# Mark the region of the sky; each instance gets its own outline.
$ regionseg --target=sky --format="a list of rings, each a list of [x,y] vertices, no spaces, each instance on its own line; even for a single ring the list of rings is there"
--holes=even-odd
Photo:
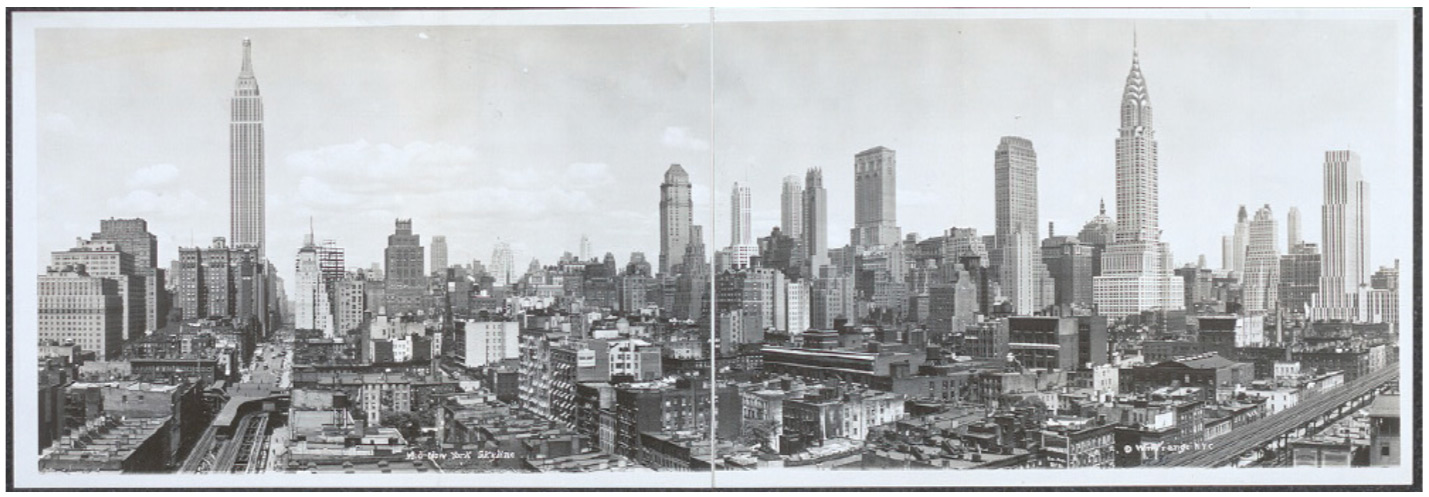
[[[345,248],[349,268],[379,263],[396,218],[410,218],[425,246],[433,235],[447,236],[450,263],[489,262],[497,239],[511,243],[521,269],[534,257],[550,265],[566,251],[578,253],[583,232],[597,253],[615,252],[623,264],[635,250],[658,262],[658,187],[669,164],[681,163],[695,181],[695,215],[708,220],[710,91],[708,24],[638,26],[345,28],[341,29],[41,30],[37,36],[40,185],[42,209],[57,222],[40,234],[41,258],[98,229],[100,218],[144,217],[159,240],[161,266],[176,258],[178,246],[208,246],[214,236],[228,237],[228,103],[240,67],[243,37],[252,38],[252,61],[265,109],[267,254],[291,285],[292,262],[308,230]]]
[[[669,164],[682,163],[694,183],[695,218],[718,248],[728,242],[728,193],[736,180],[753,188],[753,233],[763,237],[778,221],[781,178],[820,166],[828,193],[830,247],[846,244],[853,217],[853,154],[880,144],[898,151],[898,225],[925,238],[957,225],[991,234],[993,223],[993,152],[1001,135],[1032,139],[1038,155],[1040,223],[1055,222],[1058,234],[1075,234],[1105,198],[1112,216],[1117,112],[1135,38],[1155,113],[1160,156],[1161,226],[1179,264],[1205,254],[1211,267],[1220,266],[1220,237],[1232,232],[1237,207],[1269,204],[1281,226],[1291,205],[1301,209],[1306,240],[1319,241],[1323,154],[1347,147],[1359,153],[1372,192],[1371,267],[1412,260],[1412,178],[1409,47],[1400,22],[1290,18],[1281,19],[963,19],[572,26],[415,26],[348,28],[164,29],[40,29],[36,37],[38,192],[47,227],[39,232],[40,265],[110,217],[144,217],[158,238],[164,267],[181,246],[207,246],[213,236],[228,236],[228,103],[238,71],[243,37],[253,39],[253,64],[265,104],[268,256],[290,282],[292,259],[310,225],[319,239],[332,239],[347,250],[349,267],[378,263],[395,218],[412,218],[425,246],[433,235],[447,236],[451,262],[488,261],[497,239],[512,243],[519,268],[535,257],[548,264],[588,236],[597,255],[612,252],[623,265],[634,250],[658,261],[658,185]]]

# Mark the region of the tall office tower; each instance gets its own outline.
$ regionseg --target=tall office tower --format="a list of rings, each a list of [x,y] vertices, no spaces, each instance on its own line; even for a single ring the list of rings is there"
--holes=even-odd
[[[1184,308],[1184,281],[1171,274],[1170,249],[1160,240],[1157,150],[1149,92],[1134,50],[1132,65],[1124,89],[1120,114],[1121,125],[1116,143],[1117,236],[1115,240],[1103,254],[1102,275],[1094,278],[1094,301],[1100,313],[1113,318],[1118,318],[1152,309],[1175,310]]]
[[[1234,246],[1234,237],[1229,235],[1225,235],[1221,237],[1222,246],[1221,269],[1225,271],[1234,271],[1234,266],[1235,253]]]
[[[1234,230],[1233,241],[1233,270],[1237,279],[1243,282],[1246,265],[1246,256],[1249,244],[1249,219],[1245,206],[1241,205],[1238,210],[1237,219]]]
[[[448,267],[448,248],[445,236],[436,235],[431,238],[430,253],[430,266],[429,273],[434,273],[444,276]]]
[[[1269,206],[1266,205],[1256,211],[1255,215],[1249,224],[1245,274],[1242,278],[1243,298],[1243,308],[1246,313],[1271,313],[1275,312],[1278,299],[1280,268],[1277,225]]]
[[[165,323],[167,310],[167,300],[164,290],[163,274],[157,268],[156,261],[158,249],[156,236],[148,232],[146,220],[138,218],[132,219],[112,219],[101,220],[101,230],[92,234],[91,240],[113,242],[119,251],[130,255],[133,259],[133,273],[143,280],[144,288],[143,300],[145,308],[144,330],[153,331],[163,327]]]
[[[996,239],[1002,252],[1002,264],[999,270],[999,279],[1004,293],[1009,299],[1015,314],[1028,315],[1041,308],[1043,304],[1039,299],[1041,290],[1038,279],[1039,271],[1042,267],[1037,234],[1038,218],[1036,153],[1031,142],[1025,138],[1008,136],[1002,138],[995,152],[995,195]]]
[[[896,224],[896,153],[892,150],[879,146],[855,154],[855,225],[851,233],[851,244],[856,247],[867,247],[898,244],[901,240],[900,230]]]
[[[491,274],[494,278],[494,286],[503,287],[511,284],[519,278],[516,275],[516,269],[514,265],[514,257],[511,249],[508,243],[498,240],[493,249],[491,270]]]
[[[251,44],[246,37],[243,41],[243,60],[231,104],[230,147],[231,183],[231,240],[234,247],[257,247],[260,261],[265,255],[265,200],[263,111],[259,87],[253,73],[250,56]]]
[[[731,195],[731,242],[726,252],[730,259],[730,263],[733,267],[742,268],[749,266],[751,258],[758,255],[758,247],[754,242],[751,231],[751,193],[749,187],[735,183]]]
[[[690,181],[687,172],[678,164],[672,164],[664,175],[664,181],[661,185],[660,216],[661,244],[659,270],[661,275],[672,274],[676,272],[675,268],[681,264],[686,252],[686,246],[691,242],[692,210],[693,206]]]
[[[710,281],[708,260],[706,256],[702,225],[690,225],[690,238],[682,261],[675,264],[684,269],[674,280],[674,288],[666,291],[673,316],[678,319],[698,320],[703,318],[708,311],[709,291]]]
[[[73,341],[82,351],[95,353],[98,360],[117,360],[122,352],[125,313],[120,285],[115,279],[96,276],[87,273],[84,265],[51,265],[45,274],[39,275],[37,285],[37,335],[40,340]]]
[[[323,331],[325,337],[330,338],[334,336],[334,329],[328,287],[322,269],[318,246],[314,242],[312,234],[306,234],[303,247],[299,250],[296,258],[295,273],[297,291],[295,295],[294,324],[295,329]]]
[[[234,315],[234,282],[230,271],[233,261],[233,253],[230,249],[224,237],[214,237],[209,248],[202,251],[200,259],[200,269],[203,273],[202,280],[205,286],[205,307],[206,313],[203,317],[230,317]]]
[[[419,310],[428,285],[424,270],[424,252],[420,242],[420,235],[414,234],[411,219],[397,219],[395,233],[388,236],[388,245],[384,252],[385,266],[385,310],[387,315],[396,315]]]
[[[803,226],[805,241],[806,258],[811,268],[810,274],[819,277],[819,268],[829,263],[827,234],[827,193],[823,186],[821,169],[811,168],[806,172],[803,196],[803,213],[804,219]]]
[[[1318,290],[1321,266],[1321,255],[1316,244],[1303,242],[1292,247],[1289,253],[1280,258],[1280,287],[1278,293],[1279,301],[1278,308],[1293,314],[1308,315],[1308,308],[1313,296]]]
[[[1065,236],[1051,236],[1041,241],[1041,260],[1054,282],[1054,300],[1044,304],[1087,306],[1092,305],[1093,295],[1093,247],[1081,243],[1077,238]]]
[[[120,250],[115,242],[77,239],[76,246],[66,251],[57,251],[51,253],[51,265],[61,268],[67,266],[83,267],[82,272],[88,276],[112,280],[118,294],[121,298],[123,322],[121,335],[122,339],[129,340],[144,336],[145,310],[144,298],[145,290],[144,279],[134,273],[134,259],[131,255]]]
[[[1287,218],[1287,250],[1293,249],[1295,246],[1304,242],[1301,226],[1301,216],[1298,207],[1289,207]]]
[[[580,243],[580,261],[584,262],[592,259],[593,254],[588,236],[582,233]]]
[[[181,311],[181,319],[189,321],[207,316],[206,303],[206,286],[203,280],[202,261],[202,250],[197,247],[180,247],[177,265],[174,271],[176,303]]]
[[[751,225],[751,193],[749,187],[740,185],[736,182],[733,187],[731,198],[731,246],[749,245],[753,243]]]
[[[1368,230],[1369,184],[1362,179],[1359,156],[1350,150],[1326,151],[1324,167],[1324,203],[1322,207],[1322,265],[1318,292],[1312,300],[1310,317],[1314,319],[1351,321],[1359,315],[1359,288],[1367,283]]]
[[[803,240],[803,224],[804,220],[803,207],[803,201],[804,189],[798,177],[794,175],[784,177],[781,198],[781,230],[783,234],[797,240]]]
[[[1116,221],[1106,214],[1105,203],[1103,199],[1099,204],[1099,214],[1093,217],[1083,228],[1077,237],[1080,242],[1091,246],[1093,251],[1093,276],[1099,276],[1102,272],[1102,255],[1106,249],[1116,238]]]

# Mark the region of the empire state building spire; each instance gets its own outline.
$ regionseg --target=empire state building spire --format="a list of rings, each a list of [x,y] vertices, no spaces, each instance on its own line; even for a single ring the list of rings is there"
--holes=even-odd
[[[256,247],[261,260],[265,254],[265,207],[263,111],[259,87],[252,69],[250,40],[244,38],[242,66],[236,81],[234,95],[231,101],[230,152],[231,238],[234,247]]]

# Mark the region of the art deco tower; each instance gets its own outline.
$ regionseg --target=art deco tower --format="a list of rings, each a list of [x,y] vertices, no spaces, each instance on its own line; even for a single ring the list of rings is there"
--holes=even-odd
[[[671,274],[674,267],[681,265],[686,252],[686,248],[692,240],[692,210],[693,206],[691,188],[688,173],[678,164],[672,164],[664,175],[664,181],[660,187],[661,196],[660,210],[661,248],[659,263],[659,271],[661,275]]]
[[[1369,184],[1363,179],[1359,155],[1349,150],[1326,151],[1323,169],[1322,244],[1321,268],[1318,292],[1312,299],[1310,313],[1312,319],[1351,321],[1359,317],[1362,304],[1361,294],[1368,283],[1367,258],[1368,254]]]
[[[1021,137],[1008,136],[1002,138],[995,152],[995,203],[996,239],[1002,254],[999,279],[1005,294],[1009,297],[1016,313],[1029,315],[1039,308],[1038,298],[1040,290],[1038,277],[1041,269],[1037,227],[1038,223],[1038,204],[1036,152],[1031,141]]]
[[[1116,146],[1117,235],[1115,241],[1103,255],[1102,275],[1094,279],[1094,300],[1100,313],[1116,318],[1152,309],[1179,309],[1184,307],[1184,287],[1170,271],[1170,249],[1160,241],[1157,143],[1153,127],[1153,113],[1147,85],[1134,49],[1131,69],[1126,79],[1120,110],[1120,125]]]
[[[868,247],[898,244],[901,240],[900,230],[896,225],[896,153],[892,150],[880,146],[855,154],[855,226],[851,231],[851,244],[856,247]]]
[[[827,225],[827,193],[823,186],[821,168],[811,168],[806,173],[803,195],[804,202],[803,209],[804,222],[802,227],[805,240],[806,259],[811,269],[810,275],[818,275],[820,267],[828,264]]]
[[[234,248],[257,247],[260,260],[265,260],[265,203],[263,121],[262,103],[258,84],[252,70],[250,53],[252,44],[245,38],[243,42],[243,60],[234,95],[231,101],[230,152],[231,240]]]
[[[780,227],[784,234],[797,240],[802,240],[803,234],[803,195],[804,189],[798,177],[792,175],[784,178],[781,199],[781,220]]]

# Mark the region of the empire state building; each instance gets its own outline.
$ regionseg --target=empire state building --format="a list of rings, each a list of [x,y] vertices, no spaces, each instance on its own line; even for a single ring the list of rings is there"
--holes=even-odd
[[[1168,245],[1160,241],[1157,144],[1153,127],[1153,113],[1147,85],[1134,49],[1131,69],[1125,84],[1120,110],[1121,125],[1116,143],[1116,238],[1102,256],[1102,275],[1094,279],[1094,301],[1100,314],[1116,318],[1153,309],[1171,310],[1184,308],[1184,284],[1171,271],[1171,255]]]
[[[253,73],[250,54],[251,43],[246,37],[243,41],[243,59],[231,104],[230,149],[231,243],[234,248],[257,247],[260,261],[265,260],[265,201],[263,120],[262,103],[258,84]]]

